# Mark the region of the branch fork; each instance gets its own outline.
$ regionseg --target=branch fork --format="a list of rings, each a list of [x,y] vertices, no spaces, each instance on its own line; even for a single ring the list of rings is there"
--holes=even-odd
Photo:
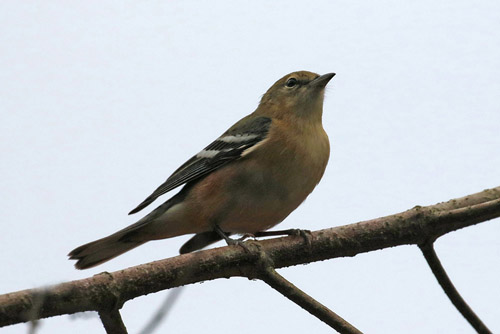
[[[240,247],[223,247],[187,254],[137,266],[111,273],[105,273],[81,280],[63,283],[43,289],[26,290],[0,295],[0,327],[13,324],[59,315],[90,311],[97,311],[109,333],[127,333],[118,311],[124,303],[137,297],[176,287],[209,280],[239,276],[262,280],[285,296],[341,333],[361,333],[357,329],[293,285],[275,271],[280,268],[340,257],[353,256],[362,253],[402,245],[415,245],[419,246],[437,279],[452,301],[464,316],[479,333],[491,333],[471,310],[463,312],[466,308],[453,295],[453,291],[447,287],[449,280],[432,247],[433,242],[442,235],[462,228],[500,217],[500,186],[464,197],[425,207],[417,207],[401,213],[352,224],[312,232],[310,248],[305,247],[303,238],[291,237],[268,239],[257,242],[249,241],[244,243],[249,252]]]

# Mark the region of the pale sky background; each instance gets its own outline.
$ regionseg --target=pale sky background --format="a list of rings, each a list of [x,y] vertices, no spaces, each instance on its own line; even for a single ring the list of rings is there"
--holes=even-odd
[[[142,217],[126,215],[187,159],[208,144],[233,123],[255,109],[260,97],[275,80],[292,71],[337,72],[326,93],[324,124],[332,143],[331,159],[322,182],[302,206],[287,218],[278,228],[322,229],[399,212],[415,206],[432,204],[500,185],[500,1],[237,1],[1,1],[0,6],[0,218],[2,230],[0,241],[0,294],[88,277],[103,271],[113,271],[175,255],[188,236],[150,243],[96,268],[78,272],[65,255],[76,246],[110,234]],[[472,329],[450,303],[429,270],[417,247],[406,246],[281,270],[285,277],[367,333],[473,333]],[[262,283],[239,278],[190,285],[158,333],[267,333],[282,331],[289,333],[331,333],[328,327]],[[460,292],[493,332],[500,332],[500,242],[500,219],[443,236],[436,244],[437,252]],[[165,298],[166,291],[127,302],[121,313],[130,333],[137,333]],[[43,320],[38,333],[105,333],[97,317],[64,316]],[[28,327],[24,324],[0,329],[1,333],[26,333]]]

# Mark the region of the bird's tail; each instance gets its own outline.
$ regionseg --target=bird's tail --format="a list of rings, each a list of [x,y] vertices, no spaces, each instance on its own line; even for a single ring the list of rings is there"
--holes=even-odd
[[[182,189],[182,191],[163,204],[141,219],[137,222],[113,234],[101,239],[83,245],[75,249],[68,254],[69,258],[78,261],[74,264],[77,269],[85,269],[93,267],[112,259],[122,254],[151,240],[155,239],[148,230],[153,222],[159,217],[163,215],[174,205],[182,201],[184,193]],[[169,234],[165,232],[158,238],[164,238],[179,235],[173,232]],[[175,228],[176,225],[168,224],[168,222],[164,222],[164,227],[167,231],[169,228]]]
[[[79,247],[70,252],[68,255],[70,259],[77,260],[74,266],[78,269],[84,269],[91,268],[118,256],[146,242],[144,241],[135,241],[123,238],[123,233],[118,233],[109,236],[86,244]]]
[[[218,241],[222,240],[222,238],[219,234],[214,231],[210,231],[208,232],[204,232],[196,234],[183,245],[180,250],[180,254],[184,254],[196,251],[201,249],[209,245]]]

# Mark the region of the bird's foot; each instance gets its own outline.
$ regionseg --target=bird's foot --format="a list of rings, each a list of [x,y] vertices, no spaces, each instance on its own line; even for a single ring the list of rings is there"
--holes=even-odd
[[[246,234],[241,237],[242,238],[234,239],[230,238],[217,224],[214,229],[217,234],[219,234],[220,237],[224,239],[229,246],[239,246],[243,248],[246,252],[251,253],[251,250],[244,244],[244,240],[248,238],[249,237],[255,237],[251,234]]]

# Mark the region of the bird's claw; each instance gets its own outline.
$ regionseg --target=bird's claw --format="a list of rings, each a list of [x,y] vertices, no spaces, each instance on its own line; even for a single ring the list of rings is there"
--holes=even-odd
[[[228,238],[226,241],[229,246],[239,246],[243,248],[247,253],[251,253],[251,251],[248,247],[244,242],[245,238],[243,238],[244,236],[242,238],[236,239],[232,239]]]
[[[302,229],[291,229],[290,231],[290,235],[299,236],[303,238],[308,248],[311,249],[312,247],[312,233],[310,230]]]

